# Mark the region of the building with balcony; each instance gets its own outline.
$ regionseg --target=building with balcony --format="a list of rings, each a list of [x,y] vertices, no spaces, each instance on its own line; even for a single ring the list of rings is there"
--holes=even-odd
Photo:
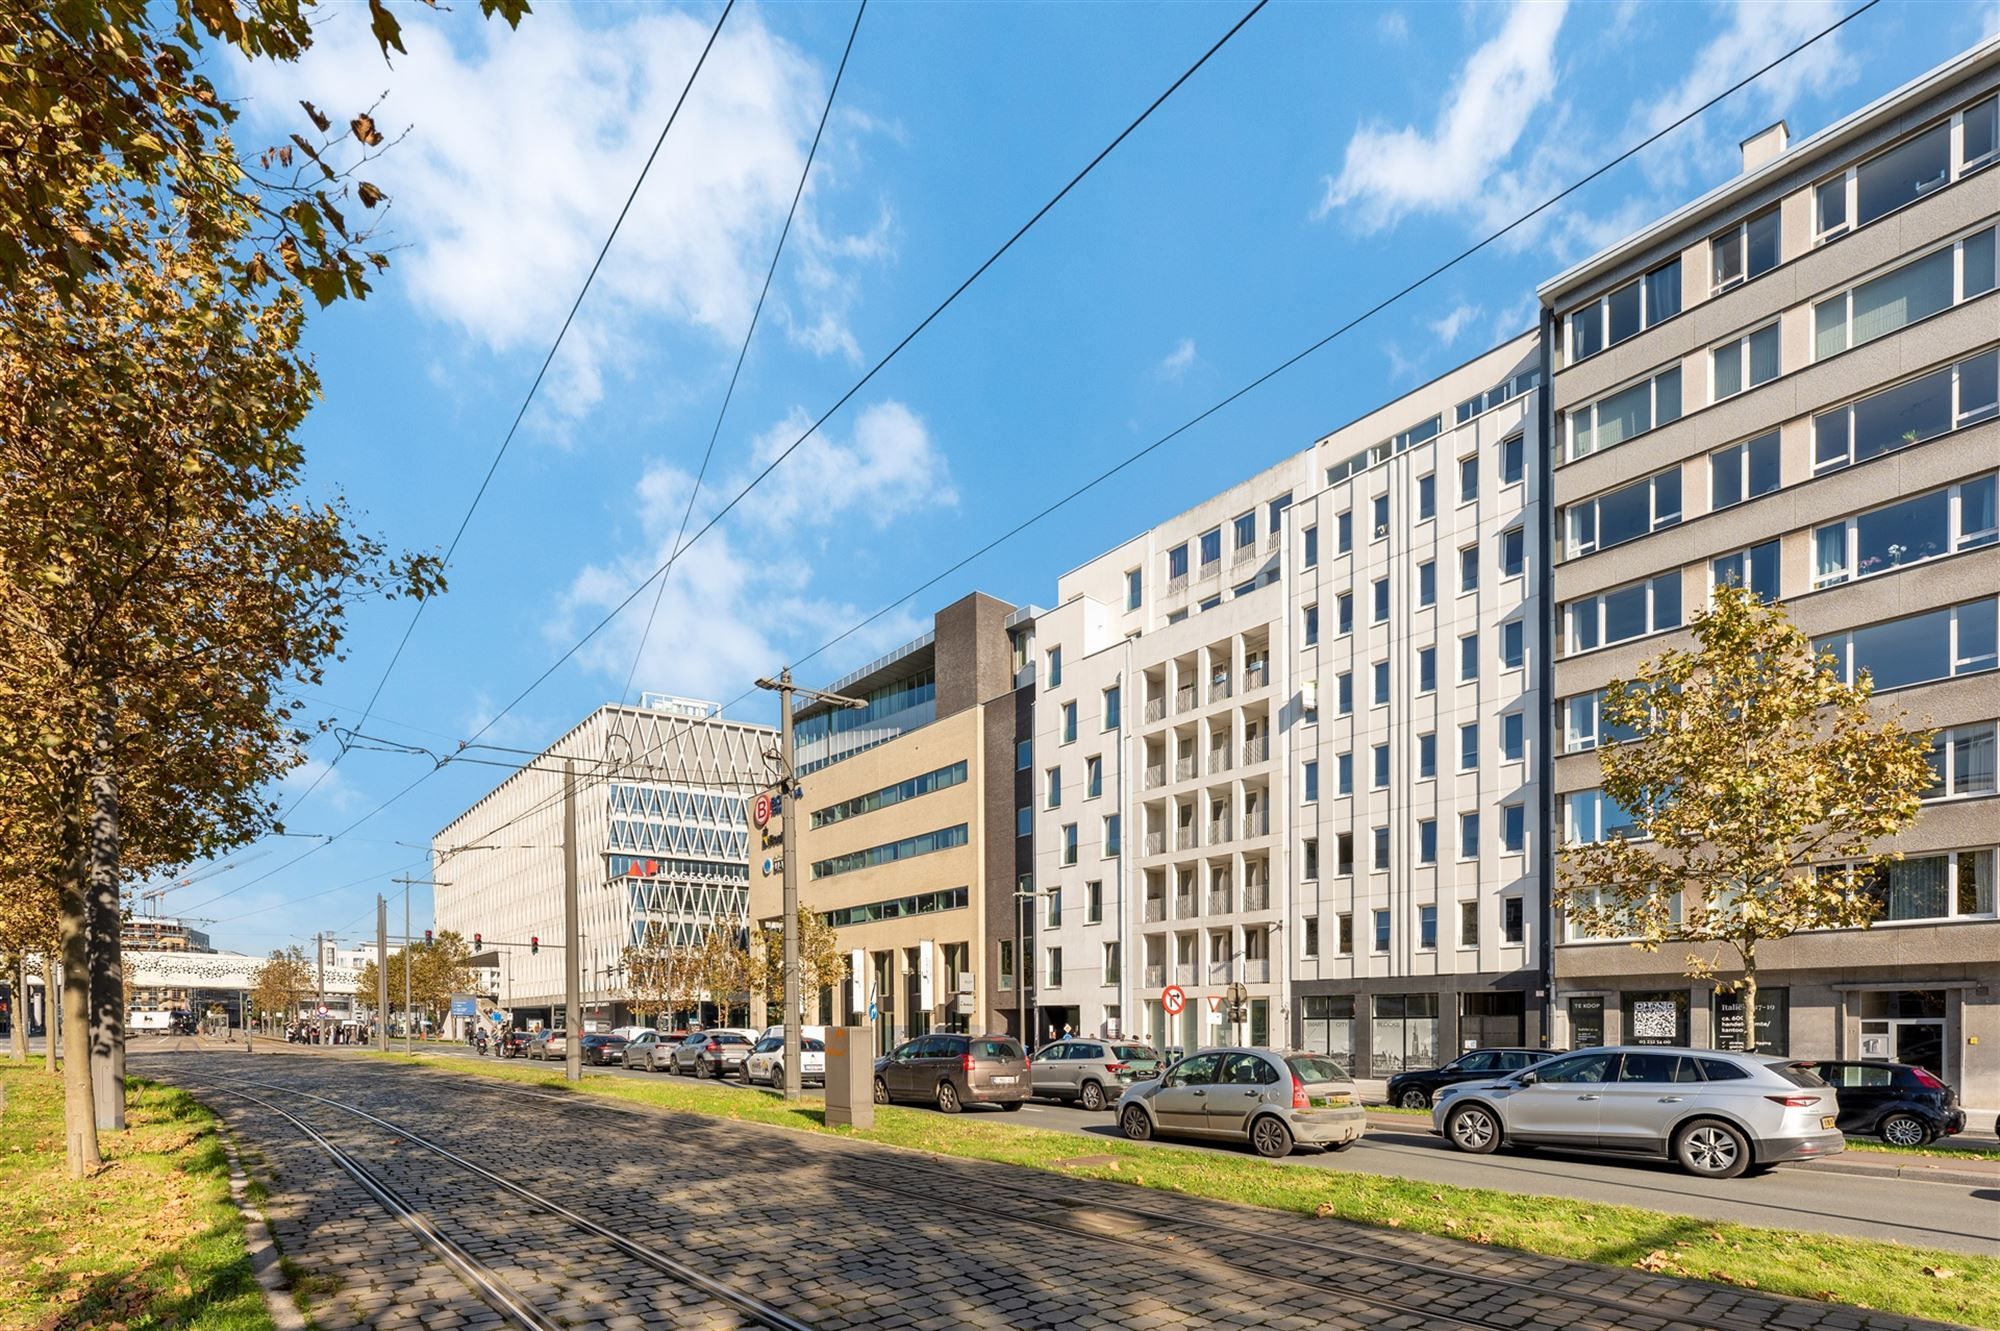
[[[1995,914],[1996,593],[2000,580],[1994,494],[2000,462],[2000,296],[1995,295],[1995,228],[2000,219],[2000,41],[1989,41],[1793,146],[1782,122],[1744,142],[1741,175],[1542,286],[1543,330],[1551,367],[1556,512],[1553,817],[1568,842],[1618,834],[1627,817],[1598,791],[1599,699],[1605,684],[1688,637],[1684,626],[1715,585],[1731,580],[1778,601],[1846,673],[1872,672],[1880,705],[1937,729],[1937,784],[1878,885],[1883,914],[1871,929],[1814,933],[1760,948],[1759,1045],[1798,1056],[1895,1058],[1927,1065],[1975,1105],[2000,1101],[2000,923]],[[1726,996],[1681,975],[1679,948],[1652,953],[1570,935],[1555,947],[1558,1044],[1646,1041],[1721,1047],[1741,1040],[1747,1016]]]
[[[1319,440],[1315,444],[1063,576],[1055,607],[1035,617],[1035,877],[1041,1022],[1190,1048],[1231,1039],[1298,1043],[1333,1053],[1367,1076],[1423,1065],[1462,1040],[1513,1043],[1538,1036],[1538,777],[1543,543],[1537,338],[1527,333]],[[1168,985],[1187,996],[1178,1017],[1164,1010]]]

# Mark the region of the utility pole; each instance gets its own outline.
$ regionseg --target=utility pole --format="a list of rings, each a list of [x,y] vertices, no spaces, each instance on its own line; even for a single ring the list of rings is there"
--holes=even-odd
[[[386,966],[387,918],[386,898],[378,893],[377,906],[377,1047],[379,1052],[386,1053],[388,1038],[386,1020],[388,1005],[388,979]]]
[[[579,891],[579,875],[576,858],[576,788],[574,760],[565,758],[563,773],[563,872],[565,939],[564,954],[565,1026],[565,1080],[572,1083],[580,1082],[582,1073],[580,1041],[581,1033],[580,988],[581,946]]]
[[[325,950],[322,933],[315,933],[315,940],[317,983],[318,995],[316,1017],[322,1017],[316,1023],[317,1036],[316,1043],[327,1044],[327,1032],[324,1020],[321,1014],[325,1007],[326,990],[325,985]]]
[[[800,787],[796,778],[794,712],[795,695],[804,694],[808,700],[856,710],[867,706],[865,700],[795,686],[788,666],[775,680],[759,679],[756,687],[779,693],[781,706],[781,735],[779,791],[783,801],[782,852],[784,1005],[783,1096],[788,1102],[799,1098],[801,1070],[800,983],[798,944],[799,932],[799,867],[805,821],[799,814]]]
[[[411,1011],[413,1004],[411,965],[412,941],[411,937],[410,898],[412,886],[420,884],[435,887],[451,885],[448,880],[415,880],[407,874],[391,880],[404,886],[405,923],[402,950],[405,990],[405,1024],[404,1051],[406,1055],[412,1054]],[[386,1032],[384,1039],[386,1048]]]

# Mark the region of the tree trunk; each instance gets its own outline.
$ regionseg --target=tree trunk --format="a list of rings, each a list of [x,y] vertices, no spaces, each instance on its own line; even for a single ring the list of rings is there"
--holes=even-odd
[[[82,849],[80,814],[72,814],[69,838],[73,852],[65,855],[60,894],[61,998],[61,1034],[66,1158],[71,1179],[90,1177],[102,1164],[93,1102],[90,939],[90,907]],[[56,1042],[52,1030],[50,1045],[52,1053]],[[76,810],[80,799],[70,805]]]
[[[91,932],[89,981],[93,1000],[90,1030],[93,1065],[96,1124],[101,1132],[126,1128],[125,1089],[124,987],[122,965],[120,879],[121,833],[118,784],[113,752],[118,705],[115,693],[107,691],[99,707],[98,732],[90,776],[90,813],[88,855]]]
[[[61,1003],[58,986],[59,969],[53,953],[43,955],[43,1018],[45,1030],[45,1070],[50,1077],[59,1073],[58,1048]]]
[[[1745,1053],[1755,1054],[1758,1049],[1756,1022],[1757,966],[1754,940],[1739,944],[1744,964],[1744,977],[1740,990],[1743,999],[1745,1028]]]

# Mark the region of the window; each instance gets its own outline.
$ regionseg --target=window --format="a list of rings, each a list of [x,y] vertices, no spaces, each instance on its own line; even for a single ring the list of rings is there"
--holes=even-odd
[[[1336,523],[1337,553],[1344,554],[1352,551],[1352,511],[1343,511],[1337,515]]]
[[[1523,527],[1515,527],[1502,532],[1500,538],[1500,566],[1503,579],[1523,576],[1525,564],[1525,535]]]
[[[1318,641],[1319,623],[1318,607],[1315,603],[1304,607],[1302,613],[1302,635],[1303,645],[1308,647],[1316,645]]]
[[[1681,599],[1680,572],[1675,570],[1660,576],[1567,604],[1564,608],[1565,652],[1571,655],[1677,626],[1681,623]]]
[[[1631,814],[1598,789],[1567,793],[1563,798],[1565,840],[1567,844],[1586,844],[1614,838],[1623,839],[1641,835]]]
[[[1273,499],[1268,504],[1268,528],[1271,534],[1275,535],[1283,531],[1286,515],[1293,502],[1293,496],[1289,494]]]
[[[1303,545],[1302,566],[1306,568],[1316,567],[1318,562],[1318,529],[1316,525],[1304,529],[1302,536]]]
[[[1990,475],[1911,498],[1816,529],[1814,536],[1814,587],[1828,586],[1994,543],[2000,532],[1996,530],[1995,477]]]
[[[1568,332],[1568,362],[1573,364],[1625,340],[1681,311],[1681,285],[1680,262],[1678,258],[1570,313],[1566,321]]]
[[[1061,831],[1062,863],[1066,865],[1076,865],[1078,857],[1078,824],[1071,823],[1062,825]]]
[[[1780,481],[1780,435],[1775,431],[1719,451],[1710,456],[1711,509],[1719,510],[1778,489]]]
[[[1417,691],[1420,695],[1434,692],[1436,688],[1436,648],[1427,646],[1419,649],[1417,655],[1418,672]]]
[[[1477,680],[1479,672],[1478,634],[1465,635],[1459,639],[1460,655],[1459,678],[1461,683]]]
[[[1351,876],[1354,871],[1354,854],[1353,837],[1351,833],[1342,832],[1336,835],[1337,876]]]
[[[1167,555],[1168,587],[1169,592],[1181,590],[1187,586],[1190,571],[1188,546],[1184,543],[1169,550]]]
[[[1391,922],[1390,911],[1383,909],[1379,909],[1374,912],[1374,932],[1373,951],[1378,954],[1389,952]]]
[[[1637,737],[1638,730],[1628,727],[1614,727],[1600,721],[1602,691],[1569,698],[1562,703],[1565,729],[1565,752],[1581,752],[1596,748],[1599,744],[1623,742]]]
[[[1031,807],[1023,806],[1017,809],[1017,837],[1026,837],[1032,835],[1033,817],[1033,811]]]
[[[1065,744],[1076,742],[1077,734],[1077,704],[1072,701],[1061,705],[1061,742]]]
[[[1336,760],[1337,794],[1344,796],[1351,795],[1353,791],[1353,759],[1351,753],[1344,752],[1337,755]]]
[[[1107,986],[1116,986],[1120,981],[1120,944],[1116,942],[1107,942],[1102,945],[1102,968],[1100,976],[1101,983]],[[1095,1050],[1102,1046],[1093,1046]]]
[[[1060,807],[1062,802],[1060,767],[1047,769],[1045,773],[1045,806],[1052,809]]]
[[[1353,708],[1353,685],[1351,672],[1342,672],[1336,677],[1337,705],[1337,714],[1342,716],[1351,715]]]
[[[1567,414],[1568,456],[1571,461],[1621,443],[1642,433],[1678,419],[1681,414],[1681,371],[1677,366]]]
[[[1000,941],[998,955],[998,989],[1009,992],[1014,986],[1014,954],[1012,941]]]
[[[1218,608],[1222,602],[1222,597],[1218,594],[1202,600],[1199,604],[1199,609],[1204,613]]]
[[[1388,621],[1390,606],[1390,581],[1385,577],[1374,580],[1372,586],[1372,623],[1382,623]]]
[[[960,762],[812,811],[810,818],[811,827],[817,829],[918,798],[923,795],[962,784],[968,779],[967,762]]]
[[[1308,761],[1303,764],[1302,775],[1303,797],[1306,802],[1315,802],[1319,797],[1319,765],[1317,761]]]
[[[1434,519],[1436,506],[1436,479],[1434,474],[1427,474],[1418,478],[1417,484],[1418,498],[1418,521]]]
[[[1922,797],[1931,800],[1994,794],[1996,789],[1996,726],[1992,721],[1938,731],[1929,756],[1935,776],[1934,784]]]
[[[1302,841],[1302,879],[1309,881],[1316,880],[1319,876],[1319,844],[1317,839],[1309,839]]]
[[[1524,436],[1514,434],[1501,442],[1500,449],[1500,467],[1501,481],[1505,486],[1521,482],[1524,474]]]
[[[1062,950],[1059,946],[1047,949],[1046,980],[1048,987],[1058,989],[1062,986],[1062,967],[1063,963]]]
[[[1221,557],[1221,531],[1219,527],[1202,534],[1199,538],[1200,565],[1202,576],[1208,576],[1215,571]]]
[[[1377,826],[1371,829],[1371,844],[1372,848],[1371,863],[1373,870],[1379,872],[1388,870],[1390,866],[1390,847],[1389,828],[1385,826]]]
[[[1142,606],[1143,576],[1141,569],[1133,569],[1126,572],[1126,608],[1128,612],[1137,610]]]
[[[1062,916],[1062,900],[1060,887],[1052,887],[1044,893],[1045,907],[1045,927],[1051,929],[1060,927]]]
[[[1102,712],[1103,719],[1102,728],[1107,731],[1119,729],[1122,719],[1122,694],[1121,687],[1115,685],[1104,690],[1102,694],[1103,703]]]
[[[1426,560],[1417,566],[1418,584],[1418,604],[1419,608],[1434,606],[1436,599],[1436,572],[1435,561]]]
[[[1047,655],[1047,687],[1054,688],[1060,686],[1062,679],[1062,651],[1060,647],[1055,647],[1048,650]]]
[[[1371,751],[1371,789],[1387,789],[1390,783],[1390,748],[1387,743],[1373,745]]]
[[[1950,183],[1994,159],[1996,98],[1989,97],[1954,116],[1945,119],[1815,188],[1817,237],[1822,242],[1869,223]],[[1962,139],[1954,155],[1952,129],[1962,124]]]
[[[1814,357],[1816,361],[1861,345],[1993,289],[1995,232],[1988,228],[1814,305]]]
[[[1512,762],[1523,761],[1525,750],[1525,718],[1522,712],[1505,712],[1501,718],[1501,748],[1503,759]]]
[[[1337,916],[1337,941],[1338,955],[1351,956],[1354,950],[1353,916],[1348,913],[1342,913]]]
[[[1437,822],[1433,819],[1424,819],[1418,821],[1418,862],[1422,865],[1434,865],[1437,861]]]
[[[1460,813],[1459,822],[1460,840],[1459,855],[1461,859],[1478,859],[1480,835],[1478,812]]]
[[[1475,722],[1467,722],[1459,725],[1460,749],[1459,769],[1463,771],[1474,770],[1479,766],[1479,724]]]
[[[1424,732],[1418,736],[1418,779],[1433,779],[1436,775],[1436,736],[1434,732]]]
[[[1085,760],[1085,798],[1097,798],[1102,796],[1102,757],[1093,755]]]
[[[1371,996],[1372,1019],[1370,1027],[1371,1062],[1369,1074],[1377,1078],[1385,1078],[1407,1069],[1433,1068],[1448,1060],[1440,1055],[1438,1024],[1438,995],[1434,993],[1380,994]]]
[[[1104,816],[1101,832],[1102,855],[1106,858],[1115,857],[1121,853],[1121,820],[1118,814]]]
[[[1774,323],[1711,350],[1711,401],[1721,401],[1775,378],[1781,373],[1779,326]]]
[[[1983,849],[1907,858],[1878,866],[1862,887],[1880,906],[1879,921],[1889,922],[1994,915],[1993,850]]]
[[[1386,706],[1390,701],[1390,678],[1389,665],[1387,661],[1374,662],[1371,668],[1372,682],[1371,706]]]
[[[1716,587],[1731,585],[1747,588],[1767,603],[1779,598],[1779,541],[1770,541],[1749,549],[1718,557],[1711,562],[1711,584]]]
[[[1567,552],[1572,557],[1608,549],[1681,522],[1681,471],[1676,468],[1570,506],[1564,512]]]
[[[1256,514],[1254,510],[1234,518],[1232,537],[1232,549],[1239,553],[1246,550],[1255,551],[1257,536]]]
[[[1532,390],[1541,383],[1541,374],[1539,368],[1526,371],[1484,392],[1459,403],[1455,410],[1455,423],[1462,424],[1482,414]]]
[[[1373,522],[1373,538],[1378,539],[1387,537],[1389,529],[1389,497],[1385,494],[1374,497],[1372,502]]]
[[[1462,504],[1477,499],[1479,487],[1478,459],[1476,455],[1459,460],[1459,500]]]
[[[1478,943],[1479,904],[1477,900],[1459,902],[1460,908],[1459,946],[1464,947],[1476,947]]]
[[[1353,629],[1353,596],[1349,593],[1341,593],[1336,596],[1337,634],[1343,636],[1351,633]]]
[[[1304,917],[1301,947],[1301,955],[1306,958],[1317,958],[1319,954],[1319,921],[1317,916]]]
[[[1778,207],[1773,206],[1711,238],[1712,291],[1719,292],[1744,281],[1752,279],[1777,266],[1781,258],[1781,244]]]
[[[1017,740],[1016,751],[1016,770],[1027,770],[1032,764],[1033,745],[1030,739]]]
[[[1996,602],[1988,598],[1865,627],[1814,642],[1815,652],[1832,651],[1836,670],[1841,678],[1850,682],[1864,669],[1870,671],[1877,691],[1994,669],[1996,664]]]
[[[1525,845],[1525,806],[1520,803],[1508,803],[1501,806],[1502,820],[1502,850],[1511,853],[1522,853]]]
[[[1479,582],[1479,547],[1475,544],[1461,548],[1459,552],[1461,572],[1461,593],[1469,593],[1477,590]]]
[[[968,824],[954,826],[851,852],[811,864],[811,878],[818,879],[843,874],[878,865],[911,858],[966,845],[968,838]]]
[[[1435,951],[1437,945],[1437,907],[1433,904],[1419,906],[1419,950]]]
[[[1509,620],[1500,626],[1500,653],[1503,666],[1509,669],[1520,669],[1524,663],[1524,623],[1520,620]]]
[[[1521,944],[1524,940],[1524,915],[1523,898],[1516,896],[1503,898],[1503,941],[1510,944]]]
[[[1813,418],[1814,474],[1861,462],[1906,446],[1917,444],[2000,413],[2000,351],[1987,351],[1952,366],[1913,379]]]

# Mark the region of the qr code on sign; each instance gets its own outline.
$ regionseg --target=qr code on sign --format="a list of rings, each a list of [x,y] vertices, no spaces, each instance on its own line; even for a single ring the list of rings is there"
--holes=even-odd
[[[1632,1038],[1636,1040],[1653,1039],[1672,1040],[1677,1034],[1677,1005],[1671,1001],[1652,1000],[1635,1002],[1631,1010]]]

